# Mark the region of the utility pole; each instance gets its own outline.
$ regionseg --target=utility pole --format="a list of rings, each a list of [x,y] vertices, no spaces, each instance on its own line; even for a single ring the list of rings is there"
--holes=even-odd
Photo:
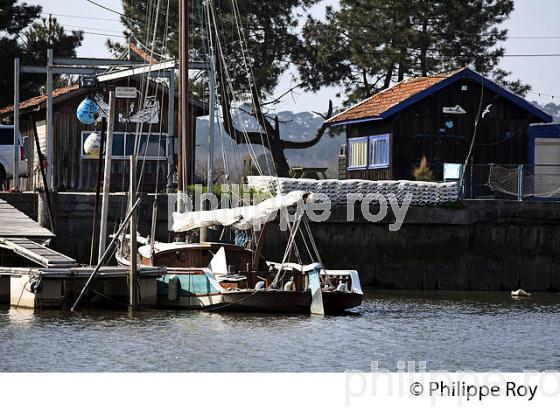
[[[114,91],[110,91],[109,96],[109,105],[107,133],[105,160],[102,203],[98,254],[100,260],[105,251],[106,246],[108,213],[110,197],[111,171],[113,138],[114,130],[115,106],[115,96]]]
[[[20,95],[20,59],[16,58],[14,61],[14,133],[13,156],[13,189],[17,191],[19,188],[19,157],[20,153],[19,146],[20,124],[19,117]]]

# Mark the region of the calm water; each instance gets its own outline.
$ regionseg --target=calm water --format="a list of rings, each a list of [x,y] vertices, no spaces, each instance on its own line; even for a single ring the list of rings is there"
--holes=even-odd
[[[507,294],[487,293],[411,293],[370,293],[361,308],[351,315],[322,318],[303,316],[282,316],[189,312],[141,312],[130,316],[126,313],[104,312],[84,312],[77,314],[54,312],[32,313],[22,310],[0,308],[0,371],[291,371],[323,371],[369,370],[371,361],[377,360],[381,368],[397,371],[397,361],[426,361],[429,370],[513,371],[532,370],[560,370],[560,295],[538,295],[526,300],[513,301]]]

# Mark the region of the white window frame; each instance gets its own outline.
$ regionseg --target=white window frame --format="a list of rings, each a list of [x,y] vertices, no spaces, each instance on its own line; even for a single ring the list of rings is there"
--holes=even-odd
[[[114,135],[124,135],[124,151],[125,155],[112,155],[112,158],[118,160],[125,160],[130,158],[130,156],[126,155],[129,138],[134,144],[135,133],[127,132],[115,132]],[[137,159],[141,160],[147,160],[152,161],[163,160],[167,160],[167,149],[168,147],[166,142],[164,147],[161,156],[144,156],[140,152]],[[95,159],[89,156],[84,152],[83,147],[84,143],[87,138],[93,131],[81,131],[81,159],[91,160]],[[142,137],[157,137],[161,136],[162,142],[168,138],[168,134],[162,133],[142,133]]]
[[[382,134],[368,137],[368,169],[385,169],[390,167],[391,157],[391,147],[390,134]],[[386,145],[387,149],[386,154],[386,161],[378,164],[374,163],[375,155],[375,144],[380,141],[384,141]]]

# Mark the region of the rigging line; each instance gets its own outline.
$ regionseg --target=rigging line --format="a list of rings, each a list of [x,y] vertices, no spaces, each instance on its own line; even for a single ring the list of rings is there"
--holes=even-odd
[[[280,276],[284,267],[287,262],[288,256],[291,254],[293,245],[295,241],[295,238],[299,230],[300,225],[302,220],[302,215],[299,215],[298,219],[293,223],[295,224],[290,224],[289,217],[290,216],[286,215],[287,222],[290,232],[290,237],[289,235],[287,246],[278,272],[270,286],[270,287],[274,286],[285,277],[286,272],[283,273],[281,277]],[[288,213],[287,208],[285,213]],[[297,217],[297,210],[296,215]]]
[[[484,95],[484,77],[481,77],[481,92],[478,111],[477,115],[475,119],[473,134],[472,140],[470,146],[463,168],[460,180],[459,189],[460,193],[462,191],[464,184],[464,179],[466,171],[475,143],[477,132],[478,126],[481,119],[482,108]]]
[[[235,7],[237,16],[236,19],[236,23],[238,27],[238,33],[241,37],[240,40],[245,47],[246,53],[248,56],[249,50],[248,41],[245,35],[245,33],[241,26],[241,14],[239,9],[239,5],[237,0],[232,0]],[[272,169],[268,164],[269,172],[272,171],[277,177],[278,175],[276,165],[273,158],[272,151],[269,152],[272,165]],[[251,80],[256,90],[256,82],[252,64],[249,64],[249,75],[251,76]],[[265,134],[270,147],[271,147],[271,138],[269,134],[267,129],[265,129]],[[260,97],[257,93],[255,97],[261,106],[262,111],[262,101],[260,101]],[[247,58],[244,53],[244,59],[247,60]],[[265,152],[265,158],[267,158],[266,151]],[[264,122],[268,119],[263,118]]]
[[[160,114],[158,141],[158,152],[156,162],[156,179],[154,205],[158,199],[160,167],[161,163],[161,144],[163,132],[163,115]],[[144,149],[144,153],[142,157],[142,167],[138,184],[138,191],[144,182],[144,177],[147,160],[147,154],[152,138],[152,132],[153,124],[149,124],[148,134],[145,140],[146,144]],[[158,71],[158,74],[155,80],[156,83],[154,100],[158,101],[158,96],[161,88],[161,99],[160,112],[161,114],[164,105],[165,93],[165,86],[161,78],[161,71]],[[166,15],[163,38],[164,40],[161,46],[162,54],[167,52],[169,21],[169,15],[170,1],[167,0]],[[155,39],[158,26],[158,20],[157,17],[154,27],[154,34],[152,42],[151,57],[155,54],[155,50],[156,44]],[[158,0],[157,9],[159,15],[160,3]],[[140,140],[142,140],[144,136],[140,135]],[[146,94],[147,97],[148,90]]]
[[[209,61],[207,62],[208,66],[212,66],[212,71],[208,73],[214,77],[213,82],[215,86],[217,83],[215,61],[215,47],[211,29],[211,24],[210,11],[207,9],[211,6],[209,0],[204,8],[200,7],[199,10],[203,27],[203,32],[206,33],[206,41],[203,42],[205,50],[205,55],[210,57]],[[225,149],[224,141],[222,131],[219,111],[220,105],[220,101],[215,88],[213,89],[209,88],[209,93],[213,93],[214,108],[214,118],[208,118],[218,125],[217,126],[221,149],[221,157],[225,173],[225,181],[229,180],[230,171]],[[215,140],[214,135],[210,135],[210,138]],[[209,130],[216,129],[213,127],[209,127]]]
[[[141,87],[139,111],[140,113],[143,109],[148,98],[149,90],[150,90],[149,83],[151,77],[153,64],[153,55],[150,56],[152,57],[148,71],[143,77]],[[143,121],[136,125],[136,131],[134,145],[134,152],[136,159],[134,166],[137,166],[138,162],[138,154],[140,150],[140,144],[142,141]],[[142,185],[146,155],[143,155],[142,170],[138,179],[137,190],[138,192]],[[151,124],[150,126],[150,130],[146,140],[147,141],[145,153],[147,152],[147,147],[149,146],[149,142],[151,131]],[[154,33],[153,38],[155,39],[157,27],[157,23],[154,27]],[[156,84],[156,102],[157,100],[157,91],[158,89]],[[160,15],[156,13],[156,19]]]
[[[222,71],[223,83],[230,91],[233,98],[234,92],[231,78],[229,75],[229,71],[227,63],[224,55],[223,50],[219,36],[217,36],[216,41],[217,45],[216,46],[219,56],[221,63],[224,68]],[[256,168],[260,175],[263,175],[263,173],[258,162],[256,154],[248,136],[248,133],[246,127],[242,118],[241,118],[239,110],[234,110],[235,115],[237,116],[238,122],[241,127],[241,132],[248,146],[249,154],[254,162]],[[214,29],[217,30],[216,24]]]
[[[152,123],[149,124],[147,139],[146,137],[146,145],[144,150],[144,154],[142,160],[142,166],[138,182],[138,186],[137,190],[139,191],[143,183],[143,181],[147,159],[146,157],[150,143],[152,130]],[[152,38],[151,61],[153,61],[153,55],[156,44],[156,36],[158,27],[159,19],[159,11],[161,3],[161,0],[157,0],[157,6],[156,15],[154,25],[154,29]],[[156,81],[154,101],[158,101],[159,90],[162,83]],[[162,90],[162,101],[159,108],[160,112],[158,114],[160,121],[160,128],[164,120],[163,119],[161,113],[163,106],[164,94]],[[146,85],[146,100],[149,92],[149,84]],[[162,72],[158,70],[157,79],[161,79]],[[142,139],[142,132],[140,135],[140,142]],[[149,77],[146,81],[149,83]],[[160,137],[161,139],[161,132]]]
[[[142,91],[142,96],[143,100],[140,108],[143,109],[149,93],[149,86],[148,84],[151,77],[153,64],[153,51],[155,47],[155,40],[157,32],[157,24],[159,16],[159,8],[160,0],[158,0],[158,11],[155,16],[156,21],[154,25],[152,39],[152,45],[150,53],[150,60],[148,72],[144,76],[143,84],[145,88]],[[151,23],[151,18],[148,22],[148,28],[146,31],[146,37],[149,38]],[[139,148],[136,140],[135,149],[135,154],[137,154]],[[141,133],[143,127],[143,121],[137,128],[139,128]],[[150,6],[154,1],[150,0]]]
[[[250,91],[254,88],[257,89],[254,73],[251,65],[246,64],[248,59],[245,51],[245,47],[248,54],[248,42],[240,26],[240,15],[237,0],[231,0],[234,13],[235,21],[240,42],[242,53],[243,63],[247,73]],[[261,141],[265,149],[264,153],[266,162],[267,164],[268,172],[273,171],[277,176],[277,172],[271,150],[270,153],[273,166],[272,168],[269,162],[263,135],[261,133]],[[269,148],[271,146],[271,139],[265,126],[263,131],[266,136]],[[256,98],[260,106],[259,97],[256,92],[254,97],[251,91],[251,97],[252,99]],[[269,121],[265,118],[263,118],[264,121]]]
[[[525,121],[525,125],[523,125],[514,131],[510,136],[498,141],[490,143],[477,143],[474,145],[479,146],[491,146],[498,145],[504,142],[513,140],[514,137],[523,131],[523,129],[529,126],[529,121]]]
[[[156,181],[155,196],[154,203],[157,203],[159,192],[159,179],[160,169],[161,147],[161,138],[163,130],[163,118],[161,118],[160,123],[159,135],[158,144],[158,158],[156,164]],[[167,0],[166,17],[164,27],[164,41],[162,45],[162,53],[166,51],[167,47],[169,23],[170,0]],[[167,161],[169,161],[169,154],[167,151],[167,141],[166,144],[166,153]],[[170,104],[170,100],[171,96],[168,89],[168,104]],[[167,136],[169,137],[173,131],[167,130]],[[163,104],[164,98],[162,98],[162,105],[161,109],[163,114]],[[163,115],[160,116],[163,117]]]
[[[235,95],[233,88],[233,82],[230,76],[228,67],[223,50],[219,36],[217,31],[217,27],[214,10],[212,8],[214,23],[214,29],[216,32],[216,38],[217,48],[222,64],[224,68],[223,72],[223,76],[225,76],[224,84],[228,87],[231,93],[232,97]],[[236,109],[234,112],[239,124],[241,127],[242,134],[246,142],[248,151],[253,161],[256,168],[260,175],[264,175],[259,163],[256,153],[248,135],[248,132],[242,117],[240,110]]]

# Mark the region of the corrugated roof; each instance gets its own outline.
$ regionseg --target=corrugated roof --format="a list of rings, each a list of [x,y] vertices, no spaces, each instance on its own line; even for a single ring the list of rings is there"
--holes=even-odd
[[[23,111],[46,103],[47,99],[47,95],[45,94],[24,101],[20,103],[20,110]],[[74,84],[69,86],[63,87],[53,90],[53,99],[55,99],[66,95],[78,90],[80,88],[78,84]],[[3,116],[7,114],[12,114],[14,110],[14,106],[13,105],[0,109],[0,116]]]
[[[461,69],[429,77],[422,77],[409,79],[396,84],[395,85],[372,96],[330,119],[327,123],[334,124],[348,121],[379,117],[393,107],[413,96],[424,91],[463,70]]]
[[[388,118],[403,109],[450,85],[463,78],[470,78],[513,103],[532,114],[540,121],[547,123],[553,121],[551,116],[538,107],[500,85],[465,66],[464,68],[428,77],[413,78],[397,84],[359,103],[328,120],[328,125],[339,125]]]

